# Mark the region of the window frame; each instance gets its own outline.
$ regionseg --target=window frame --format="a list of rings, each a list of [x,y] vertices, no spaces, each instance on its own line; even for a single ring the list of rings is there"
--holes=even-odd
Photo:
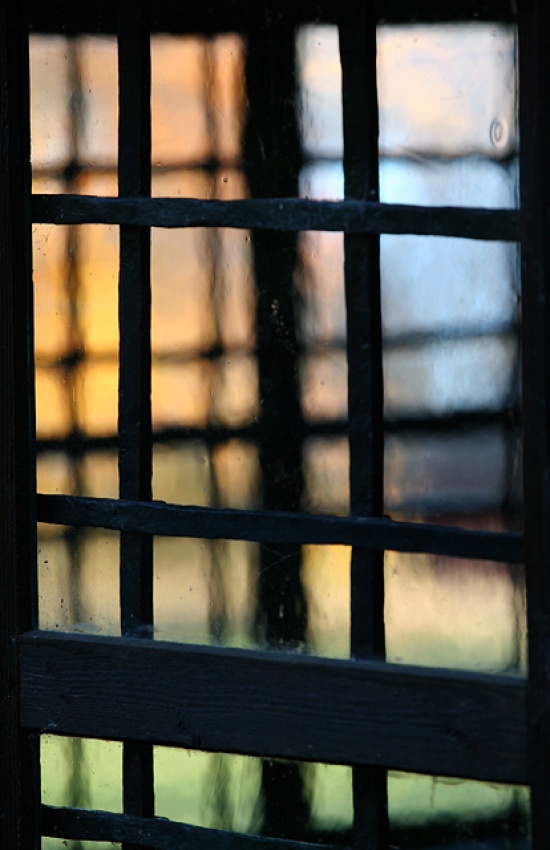
[[[129,755],[143,767],[150,751],[151,729],[159,700],[168,707],[164,719],[155,722],[155,741],[209,749],[350,763],[356,766],[355,797],[358,809],[365,793],[378,795],[374,811],[378,846],[384,846],[382,768],[388,767],[531,784],[533,849],[542,850],[550,830],[550,812],[546,804],[550,790],[550,657],[550,523],[550,343],[548,206],[549,168],[544,146],[550,118],[545,96],[550,75],[547,44],[550,33],[550,11],[542,0],[519,0],[521,171],[521,212],[506,214],[465,210],[433,211],[377,204],[372,162],[375,120],[345,124],[346,201],[340,204],[271,199],[246,202],[192,202],[163,205],[147,200],[147,176],[141,170],[148,147],[143,100],[133,113],[144,146],[120,184],[122,198],[110,200],[30,198],[29,111],[20,107],[28,101],[28,6],[4,3],[0,12],[0,164],[3,188],[0,197],[0,304],[2,320],[0,496],[2,500],[0,592],[0,725],[6,765],[0,776],[0,833],[5,845],[20,850],[40,846],[40,801],[37,742],[40,730],[129,740]],[[329,221],[333,230],[346,230],[346,268],[351,356],[356,352],[360,322],[353,319],[356,276],[377,275],[376,242],[380,232],[442,233],[494,238],[520,236],[522,257],[523,419],[525,536],[455,531],[391,522],[381,517],[380,478],[374,475],[374,492],[364,492],[365,474],[380,459],[380,425],[365,433],[365,395],[380,412],[380,385],[376,377],[357,393],[357,483],[352,485],[352,516],[340,520],[270,512],[232,512],[134,503],[150,501],[146,471],[133,475],[120,501],[34,496],[31,221],[106,221],[127,229],[129,253],[141,258],[129,275],[142,281],[148,261],[144,235],[160,214],[173,225],[195,222],[241,226],[302,230]],[[34,550],[36,513],[45,521],[116,528],[126,535],[129,547],[142,546],[144,532],[271,541],[275,535],[294,543],[329,542],[355,544],[354,595],[368,605],[376,598],[367,632],[352,627],[352,662],[150,643],[131,636],[109,639],[36,632]],[[379,554],[385,548],[519,561],[524,548],[527,580],[529,651],[529,680],[392,665],[375,659],[383,654],[380,620]],[[107,824],[91,814],[77,822],[76,814],[43,812],[43,828],[58,829],[64,818],[74,832],[116,834],[130,844],[137,827],[160,830],[154,840],[161,848],[172,827],[151,823],[150,805],[138,789],[127,807],[129,821],[113,814]],[[344,66],[344,103],[368,82],[370,68],[365,46],[373,32],[372,6],[349,0],[340,26],[365,61]],[[142,591],[129,604],[128,622],[147,622],[149,571],[144,567]],[[130,452],[137,463],[150,436],[147,423]],[[149,351],[139,358],[138,394],[146,388]],[[86,705],[101,683],[107,708],[91,711]],[[375,286],[369,327],[376,345],[378,298]],[[138,25],[129,36],[129,53],[145,38]],[[137,708],[130,718],[126,709],[129,694]],[[356,822],[357,836],[373,825]],[[193,676],[192,699],[183,681]],[[147,303],[138,322],[147,322]],[[350,357],[350,371],[362,367]]]

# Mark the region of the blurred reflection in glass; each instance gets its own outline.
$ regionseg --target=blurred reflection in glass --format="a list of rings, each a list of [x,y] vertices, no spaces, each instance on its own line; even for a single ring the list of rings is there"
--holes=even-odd
[[[175,504],[349,513],[346,333],[342,234],[310,232],[291,236],[201,228],[152,231],[153,498]],[[381,242],[386,427],[385,509],[392,517],[495,530],[521,527],[520,418],[518,403],[518,257],[515,245],[409,236],[383,236]],[[280,195],[338,199],[343,195],[340,67],[336,27],[312,26],[286,30],[287,52],[277,54],[280,91],[271,104],[284,128],[280,149],[258,118],[265,109],[265,44],[237,34],[152,38],[152,195],[229,200]],[[514,208],[518,205],[516,35],[509,25],[479,24],[381,26],[378,35],[381,200],[390,203]],[[118,325],[118,228],[102,226],[58,227],[34,226],[35,336],[39,492],[118,497],[117,443]],[[277,547],[235,541],[158,538],[154,544],[155,638],[289,649],[333,657],[349,657],[349,548],[327,546]],[[388,552],[385,557],[387,648],[390,661],[522,674],[525,670],[525,598],[521,567]],[[157,815],[211,826],[321,841],[350,841],[352,771],[347,767],[295,764],[155,748]],[[113,37],[49,37],[32,36],[32,148],[35,192],[117,195],[117,47]],[[528,799],[521,789],[448,779],[389,774],[389,800],[393,845],[406,848],[430,845],[481,850],[487,838],[498,849],[525,849]],[[117,534],[41,525],[39,535],[40,626],[45,629],[119,634]],[[120,810],[120,747],[112,743],[43,738],[44,803]],[[44,850],[60,847],[55,839],[44,839]]]

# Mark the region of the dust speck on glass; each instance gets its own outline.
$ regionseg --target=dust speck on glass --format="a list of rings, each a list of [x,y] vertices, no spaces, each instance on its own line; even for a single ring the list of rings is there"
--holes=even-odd
[[[346,514],[350,512],[343,234],[311,231],[275,240],[270,280],[254,251],[262,235],[230,228],[151,230],[152,326],[153,499],[177,504]],[[384,504],[390,517],[483,530],[518,530],[522,524],[520,465],[518,250],[515,244],[428,236],[384,235],[380,240],[384,384]],[[344,197],[341,74],[336,26],[309,24],[294,31],[291,104],[294,128],[286,142],[294,173],[268,174],[278,155],[255,122],[258,94],[250,74],[255,62],[246,34],[152,35],[152,196],[229,200],[268,196],[337,199]],[[516,31],[512,25],[481,22],[383,25],[378,28],[379,172],[381,202],[512,209],[518,206],[518,158]],[[118,227],[106,225],[34,226],[36,394],[39,492],[117,498],[118,314]],[[156,538],[154,542],[154,638],[160,640],[289,650],[337,658],[350,655],[350,548],[341,546],[281,547],[238,541]],[[523,675],[526,667],[525,595],[521,566],[387,551],[384,564],[386,653],[389,661]],[[154,750],[156,815],[201,826],[342,844],[349,839],[352,817],[351,767],[280,762],[158,747]],[[110,35],[48,36],[31,36],[32,149],[34,192],[97,195],[117,194],[117,45]],[[389,772],[388,781],[390,827],[395,847],[526,849],[528,795],[523,788]],[[39,528],[39,620],[42,629],[119,636],[119,535],[115,532],[44,525]],[[49,736],[42,737],[43,803],[121,811],[121,745],[110,742]],[[101,845],[43,838],[43,850]],[[280,432],[272,436],[265,424],[272,418]],[[275,387],[277,368],[285,382]]]

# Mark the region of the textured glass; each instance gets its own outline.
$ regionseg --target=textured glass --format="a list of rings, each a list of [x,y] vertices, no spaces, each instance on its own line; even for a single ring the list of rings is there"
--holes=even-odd
[[[469,429],[458,428],[448,433],[420,433],[412,431],[387,435],[385,456],[385,477],[386,509],[393,515],[401,516],[447,517],[465,526],[476,525],[485,514],[487,527],[497,529],[509,523],[514,526],[513,513],[517,514],[521,490],[521,468],[517,434],[508,434],[500,426],[474,426]],[[509,500],[508,508],[501,513],[500,521],[494,519],[502,509],[503,496]]]
[[[235,541],[174,538],[156,538],[154,551],[155,563],[154,606],[155,635],[156,639],[192,643],[210,643],[246,647],[256,643],[254,624],[256,603],[255,586],[258,569],[258,544]]]
[[[269,234],[224,228],[152,229],[152,330],[153,498],[170,504],[344,514],[350,511],[344,241],[342,233]],[[384,511],[392,517],[483,530],[517,529],[521,524],[518,254],[515,245],[459,239],[383,235],[380,241],[385,416]],[[258,59],[251,40],[231,33],[152,39],[152,195],[225,201],[276,194],[335,199],[343,198],[341,76],[336,27],[310,26],[297,30],[290,88],[269,105],[285,110],[280,159],[269,131],[254,124],[271,96],[245,75]],[[387,203],[514,208],[518,203],[515,31],[508,26],[481,24],[382,26],[378,34],[381,199]],[[38,482],[39,492],[118,498],[118,228],[34,226],[34,253]],[[154,540],[154,638],[160,640],[290,650],[337,659],[350,655],[350,547],[284,545],[160,537]],[[522,566],[389,552],[384,554],[387,658],[392,662],[523,675],[526,669],[525,595]],[[156,815],[182,822],[325,843],[351,843],[353,773],[349,767],[293,763],[156,747],[155,752]],[[117,49],[113,37],[32,37],[32,148],[35,192],[117,195]],[[527,848],[528,798],[522,789],[455,779],[391,773],[388,777],[391,847],[516,850]],[[118,533],[44,525],[39,526],[39,625],[48,630],[120,635]],[[45,737],[42,744],[44,803],[121,811],[121,749],[119,744]],[[92,844],[43,839],[43,850],[92,850]]]
[[[444,204],[495,207],[517,206],[517,74],[515,29],[509,26],[478,22],[471,24],[384,26],[378,28],[377,62],[380,135],[379,139],[381,194],[382,201],[433,205]],[[341,198],[338,175],[343,148],[340,62],[336,26],[310,26],[301,28],[297,42],[300,78],[299,114],[302,142],[307,158],[321,164],[334,177],[326,182],[323,197]],[[306,180],[302,190],[308,196],[313,189]]]
[[[155,167],[167,168],[204,162],[214,158],[227,165],[240,161],[245,109],[244,66],[243,40],[238,35],[224,34],[209,39],[198,37],[155,36],[152,41],[152,124],[153,136],[152,159]]]
[[[73,79],[67,39],[60,36],[55,37],[33,36],[31,40],[30,67],[31,91],[31,125],[33,166],[36,171],[40,169],[60,169],[67,165],[71,156],[71,125],[70,104]],[[53,187],[48,191],[56,191]]]
[[[120,636],[119,583],[119,533],[98,529],[79,529],[40,525],[38,539],[38,581],[39,627],[44,630]]]
[[[154,747],[155,816],[202,827],[331,844],[350,843],[352,816],[352,768],[313,763],[309,764],[160,747]],[[483,850],[487,845],[487,836],[491,836],[490,846],[504,850],[525,850],[528,846],[528,796],[524,788],[451,778],[390,772],[388,776],[388,796],[391,845],[408,850],[417,847],[433,846],[464,850]],[[120,743],[43,735],[41,741],[42,768],[51,778],[41,797],[44,804],[121,812],[122,749]],[[47,838],[43,840],[43,850],[56,850],[63,846],[77,850],[77,844]],[[94,850],[105,845],[83,842],[78,850]],[[269,788],[279,791],[274,803],[269,794]],[[286,814],[281,818],[281,806]]]
[[[118,86],[117,52],[116,40],[112,37],[84,36],[71,38],[58,36],[52,37],[31,35],[31,142],[34,179],[40,178],[40,183],[35,183],[34,191],[48,193],[61,193],[86,194],[89,188],[80,178],[86,175],[116,171],[117,164]],[[107,184],[99,182],[91,194],[110,194]]]
[[[390,824],[391,844],[405,850],[420,847],[448,848],[454,850],[484,850],[489,847],[505,850],[529,850],[529,796],[526,788],[477,782],[449,777],[437,777],[391,772],[388,776],[388,805]]]
[[[117,432],[118,345],[117,280],[118,276],[118,228],[98,225],[86,225],[74,228],[42,225],[34,228],[35,336],[36,373],[37,434],[39,438],[67,438],[76,432],[94,436],[107,436]]]
[[[122,746],[120,742],[42,735],[40,741],[40,754],[43,776],[47,778],[47,782],[42,782],[42,805],[60,807],[65,806],[114,812],[122,812]],[[42,850],[116,850],[122,845],[109,842],[75,841],[45,837],[42,841]]]
[[[440,667],[469,669],[497,673],[526,674],[526,620],[523,570],[520,566],[434,556],[387,552],[385,556],[385,614],[387,659],[394,662]]]
[[[380,145],[382,154],[390,156],[450,157],[478,155],[503,160],[516,150],[516,99],[515,30],[511,27],[485,23],[466,24],[399,26],[380,27],[378,38],[378,84],[380,107]]]

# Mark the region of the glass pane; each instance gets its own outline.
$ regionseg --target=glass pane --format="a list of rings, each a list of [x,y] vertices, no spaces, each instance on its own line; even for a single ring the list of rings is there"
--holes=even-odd
[[[314,763],[309,764],[161,747],[154,747],[155,792],[155,815],[176,822],[251,834],[299,839],[322,844],[346,844],[351,840],[352,810],[352,768]],[[529,798],[527,789],[444,777],[422,776],[391,771],[388,776],[388,793],[391,845],[406,849],[431,846],[456,850],[482,850],[488,846],[500,850],[528,850]],[[41,739],[41,761],[45,779],[42,794],[43,804],[120,812],[122,807],[122,746],[115,742],[43,735]],[[72,842],[56,843],[57,839],[44,839],[43,848],[50,850],[71,846]],[[102,845],[85,842],[80,846],[88,850]]]
[[[254,356],[255,296],[251,269],[250,236],[238,231],[200,229],[179,231],[154,230],[153,239],[152,342],[153,348],[153,419],[155,428],[202,427],[208,424],[232,427],[247,427],[256,422],[259,411],[257,364]]]
[[[398,236],[383,236],[381,241],[382,308],[384,328],[388,344],[394,336],[423,332],[438,335],[444,343],[447,336],[504,331],[513,328],[517,320],[519,291],[517,246],[506,243],[432,237]]]
[[[68,39],[61,36],[41,36],[35,35],[31,37],[30,54],[32,160],[35,171],[49,169],[56,171],[63,169],[69,162],[72,154],[71,123],[70,107],[73,72]],[[56,191],[45,187],[41,191]]]
[[[476,670],[495,673],[526,674],[526,612],[523,568],[519,566],[435,556],[388,552],[385,556],[385,614],[387,659],[392,662],[439,667]]]
[[[152,133],[153,195],[229,200],[247,197],[248,193],[242,165],[242,153],[246,108],[246,93],[244,81],[244,43],[241,36],[229,33],[208,38],[195,36],[152,36]],[[159,234],[159,245],[163,237]]]
[[[38,572],[39,628],[46,630],[120,636],[119,585],[119,533],[103,530],[72,528],[63,528],[59,526],[40,524],[38,532]]]
[[[307,603],[307,651],[312,654],[336,658],[350,658],[350,582],[351,548],[342,546],[310,546],[303,547],[301,575]]]
[[[512,427],[473,425],[468,428],[459,426],[440,431],[397,430],[386,439],[385,467],[386,508],[392,516],[412,519],[419,518],[444,522],[460,522],[462,526],[479,527],[481,521],[488,530],[517,529],[521,519],[521,470],[519,433]]]
[[[41,764],[44,778],[48,781],[42,783],[42,804],[59,807],[67,806],[85,809],[97,809],[105,811],[122,812],[122,743],[111,741],[65,737],[50,735],[42,735],[40,741]]]
[[[347,437],[313,437],[305,442],[304,453],[305,488],[302,501],[304,510],[314,513],[343,514],[349,514],[349,447]]]
[[[499,207],[518,207],[517,58],[515,27],[478,22],[465,24],[380,26],[378,30],[378,88],[380,131],[380,199],[390,203]],[[299,113],[301,140],[308,165],[301,177],[303,196],[342,198],[341,163],[343,149],[340,63],[337,27],[322,25],[301,27],[297,40],[299,79]],[[311,181],[312,167],[334,176],[323,181],[322,188]]]
[[[529,791],[524,788],[443,777],[421,776],[390,771],[388,778],[388,803],[390,823],[390,840],[393,845],[406,850],[427,846],[455,850],[484,850],[489,847],[499,850],[526,850],[530,847],[529,836]]]
[[[154,604],[155,637],[161,640],[206,644],[210,643],[234,646],[249,647],[255,643],[254,626],[259,547],[255,544],[238,541],[210,541],[180,538],[156,538],[154,551],[155,565]]]
[[[349,770],[331,766],[212,753],[195,752],[155,746],[155,779],[156,815],[180,822],[186,822],[199,826],[252,834],[315,842],[321,846],[329,842],[342,843],[348,838],[351,818],[351,787],[348,780]],[[329,786],[331,797],[328,810],[320,811],[319,799],[325,790],[322,786],[323,779]]]
[[[380,198],[387,203],[402,203],[431,206],[468,206],[482,208],[513,208],[518,206],[518,163],[516,158],[503,162],[473,156],[445,159],[390,157],[380,160]]]
[[[388,156],[430,156],[454,157],[478,155],[494,159],[506,159],[516,152],[516,58],[515,31],[513,27],[478,22],[469,24],[388,26],[380,28],[378,38],[378,85],[380,105],[380,145],[382,153]]]
[[[152,160],[155,168],[166,169],[215,160],[221,165],[240,162],[245,110],[244,63],[244,47],[242,37],[232,34],[221,34],[211,38],[197,37],[154,36],[152,40],[152,127],[153,131]]]
[[[115,37],[84,36],[72,37],[31,35],[31,138],[34,179],[41,178],[34,188],[36,192],[53,193],[86,193],[87,188],[80,179],[81,175],[111,172],[116,175],[117,161],[118,91],[117,46]],[[107,185],[100,182],[92,194],[110,194]]]
[[[385,499],[387,511],[416,518],[432,519],[463,516],[460,524],[491,527],[491,516],[500,513],[503,527],[517,528],[521,521],[521,446],[519,422],[519,289],[517,248],[511,245],[453,239],[385,236],[381,241],[385,414],[387,422]]]
[[[341,70],[338,43],[337,27],[326,25],[310,25],[300,28],[297,38],[297,54],[299,73],[299,113],[302,144],[306,154],[313,159],[341,159],[343,147],[341,92]]]
[[[98,225],[87,225],[75,228],[42,226],[34,227],[35,343],[37,378],[37,433],[40,438],[52,437],[67,438],[72,434],[107,435],[116,433],[117,410],[118,328],[117,301],[118,256],[118,228]]]
[[[482,410],[489,412],[506,409],[514,382],[516,359],[516,341],[500,337],[483,336],[477,339],[453,340],[443,342],[428,340],[424,345],[412,346],[397,346],[387,353],[384,361],[385,383],[385,406],[388,416],[440,416],[444,414]]]
[[[59,807],[65,806],[114,812],[122,812],[122,745],[118,742],[46,735],[42,735],[40,741],[40,752],[42,775],[42,804]],[[97,842],[45,837],[42,841],[42,850],[115,850],[122,845],[109,842]]]
[[[118,84],[117,45],[114,37],[96,37],[87,36],[76,40],[78,70],[78,79],[80,84],[79,103],[81,126],[72,131],[79,134],[78,155],[84,166],[94,166],[102,168],[116,168],[117,161],[118,121]]]

